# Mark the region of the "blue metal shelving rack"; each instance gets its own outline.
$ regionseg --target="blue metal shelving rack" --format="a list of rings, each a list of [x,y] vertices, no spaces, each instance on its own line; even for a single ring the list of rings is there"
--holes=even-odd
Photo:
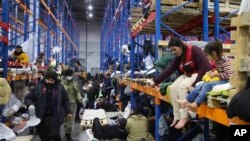
[[[190,0],[184,2],[180,5],[178,5],[172,8],[165,13],[161,13],[161,0],[156,0],[155,7],[155,11],[148,15],[148,19],[142,23],[140,28],[131,32],[130,28],[124,29],[129,32],[129,34],[125,33],[125,38],[125,43],[129,43],[126,38],[130,38],[131,52],[130,56],[131,64],[132,78],[134,78],[134,69],[135,63],[139,62],[134,62],[135,50],[134,50],[136,45],[141,45],[141,40],[145,39],[146,35],[140,32],[145,26],[155,20],[155,30],[150,34],[154,34],[155,43],[155,51],[158,50],[158,41],[162,39],[162,32],[161,34],[163,28],[169,31],[174,35],[186,41],[190,38],[188,36],[184,36],[179,33],[169,26],[165,24],[162,20],[163,17],[167,17],[172,13],[180,9],[194,1]],[[229,31],[233,29],[226,29],[220,26],[220,22],[224,20],[238,12],[238,11],[233,12],[228,15],[224,17],[220,17],[219,4],[219,0],[214,0],[214,11],[212,17],[209,17],[208,1],[204,0],[202,8],[203,9],[201,17],[200,17],[193,21],[194,25],[193,23],[189,28],[188,23],[187,23],[185,28],[181,26],[181,30],[177,30],[183,32],[194,28],[201,23],[203,29],[202,31],[202,35],[197,35],[199,40],[201,36],[203,41],[207,41],[219,38],[226,37],[224,36],[230,37]],[[113,32],[111,34],[115,35],[124,34],[124,32],[118,30],[122,26],[115,26],[114,22],[119,23],[119,15],[115,14],[114,15],[114,11],[121,11],[120,7],[116,5],[114,0],[110,0],[107,5],[105,12],[105,16],[103,22],[101,39],[101,53],[102,53],[101,57],[102,63],[101,61],[100,67],[102,71],[108,70],[108,65],[104,63],[105,57],[110,56],[115,56],[109,51],[114,48],[113,43],[115,39],[114,37],[110,36],[110,30],[111,28]],[[131,15],[130,10],[133,7],[138,7],[142,6],[139,3],[143,0],[130,0],[129,2],[125,1],[129,4],[125,4],[121,13],[125,12],[126,14],[125,16],[126,18]],[[160,116],[160,99],[156,98],[155,114],[156,120],[156,130],[158,127],[158,120]],[[205,132],[204,136],[204,140],[207,141],[209,140],[208,136],[209,132],[208,127],[208,121],[206,118],[204,121],[204,127]],[[209,31],[209,23],[214,24],[214,28],[212,34],[210,29]],[[120,64],[122,67],[124,58],[120,54]],[[115,47],[120,46],[124,43],[123,39],[121,45],[120,42],[115,41],[116,44]],[[156,131],[156,141],[159,141],[159,136]],[[157,51],[156,52],[155,57],[157,60],[158,56]],[[124,0],[120,0],[120,4],[124,2]],[[132,100],[133,102],[133,95]]]
[[[71,59],[79,56],[78,52],[79,44],[79,31],[77,26],[74,20],[74,16],[72,13],[72,7],[69,0],[42,0],[38,1],[34,0],[15,0],[11,1],[7,0],[2,0],[2,10],[0,22],[1,24],[3,38],[0,40],[1,44],[1,51],[3,55],[3,61],[4,77],[8,76],[7,75],[7,67],[8,49],[11,49],[17,45],[20,44],[28,39],[33,35],[36,35],[37,39],[34,44],[34,45],[29,48],[33,50],[37,48],[37,54],[44,52],[47,59],[53,57],[59,62],[64,63],[70,63]],[[56,46],[61,47],[63,51],[54,53],[52,56],[52,47]]]

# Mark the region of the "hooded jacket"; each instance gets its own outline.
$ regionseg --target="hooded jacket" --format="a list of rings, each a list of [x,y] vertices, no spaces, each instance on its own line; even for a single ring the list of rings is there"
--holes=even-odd
[[[60,128],[60,126],[64,121],[64,117],[69,114],[71,113],[70,106],[70,102],[67,94],[64,88],[60,83],[62,83],[58,80],[57,79],[53,87],[52,88],[52,108],[51,106],[53,113],[53,120],[55,124],[55,126]],[[25,98],[25,100],[24,102],[27,107],[32,104],[34,103],[35,108],[36,106],[35,112],[36,110],[36,116],[42,120],[45,118],[46,107],[47,89],[45,85],[45,81],[44,80],[40,82],[39,83]]]
[[[62,85],[63,85],[68,95],[70,102],[71,103],[78,103],[76,102],[82,103],[82,95],[81,97],[79,86],[75,80],[71,80],[69,81],[65,79],[62,80]]]
[[[141,139],[145,139],[145,141],[152,141],[153,139],[153,138],[149,132],[148,131],[148,121],[146,117],[142,115],[132,115],[128,117],[126,126],[126,130],[128,133],[127,141],[139,141]]]
[[[12,56],[16,57],[17,60],[21,62],[20,63],[24,64],[28,64],[29,62],[29,57],[27,53],[23,52],[19,55],[15,55],[13,52]]]

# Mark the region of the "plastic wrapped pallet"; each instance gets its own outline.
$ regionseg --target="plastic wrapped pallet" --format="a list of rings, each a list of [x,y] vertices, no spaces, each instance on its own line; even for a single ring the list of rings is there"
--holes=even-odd
[[[80,128],[84,130],[90,128],[92,128],[93,123],[93,119],[97,117],[98,118],[100,119],[102,125],[108,124],[108,121],[107,116],[104,110],[102,109],[95,110],[93,109],[85,109],[82,118],[80,125]]]

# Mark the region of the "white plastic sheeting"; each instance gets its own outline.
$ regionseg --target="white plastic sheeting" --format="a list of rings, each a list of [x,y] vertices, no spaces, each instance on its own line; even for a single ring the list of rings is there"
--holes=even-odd
[[[239,15],[240,14],[243,12],[250,12],[250,0],[242,0],[241,3],[239,11]]]

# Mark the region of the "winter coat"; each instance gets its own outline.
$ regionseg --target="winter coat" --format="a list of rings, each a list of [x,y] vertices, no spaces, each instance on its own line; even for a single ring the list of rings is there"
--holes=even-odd
[[[76,102],[82,103],[82,97],[80,93],[79,84],[78,86],[77,81],[73,80],[69,81],[64,79],[63,81],[62,79],[62,84],[64,87],[67,93],[70,100],[70,103],[78,103]]]
[[[15,55],[13,52],[12,56],[16,57],[16,60],[20,61],[20,63],[24,64],[28,64],[29,62],[29,57],[27,53],[23,52],[19,55]]]
[[[52,106],[53,114],[52,118],[54,125],[54,127],[58,128],[64,121],[64,117],[69,114],[72,113],[70,109],[70,103],[69,98],[64,88],[58,80],[57,80],[54,85],[52,89],[52,98],[53,98],[52,102]],[[32,104],[34,103],[36,114],[36,116],[42,120],[44,120],[45,116],[46,108],[46,102],[47,88],[46,88],[44,80],[40,82],[39,83],[25,98],[25,99],[24,103],[25,103],[27,107]]]
[[[126,140],[127,136],[127,133],[125,129],[120,127],[117,125],[112,125],[108,124],[104,125],[101,125],[100,120],[99,118],[95,118],[93,121],[92,131],[95,138],[102,140],[106,140],[117,139]]]
[[[127,141],[138,141],[143,138],[147,141],[152,141],[153,139],[153,138],[149,132],[148,131],[148,121],[146,117],[142,115],[132,115],[128,117],[126,126],[126,130],[128,133]]]
[[[99,89],[100,89],[99,85],[98,85],[94,83],[92,87],[87,91],[87,96],[88,100],[96,100],[94,99],[98,98],[99,94]]]

